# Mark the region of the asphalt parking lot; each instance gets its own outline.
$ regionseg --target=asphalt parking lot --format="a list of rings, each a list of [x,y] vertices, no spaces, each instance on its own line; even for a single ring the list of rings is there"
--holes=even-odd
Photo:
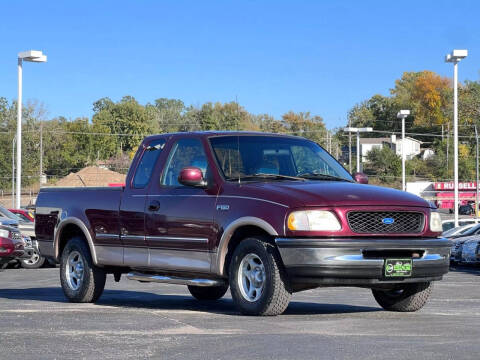
[[[317,289],[295,294],[285,315],[269,318],[239,316],[228,293],[223,300],[211,303],[201,303],[190,297],[186,287],[181,286],[134,282],[124,279],[118,284],[109,276],[105,292],[98,304],[75,304],[66,302],[59,284],[57,268],[36,270],[11,269],[0,272],[0,359],[135,359],[140,358],[179,359],[384,359],[392,358],[411,359],[478,359],[480,352],[480,270],[460,268],[449,273],[444,281],[437,283],[431,301],[418,313],[394,313],[381,310],[368,289],[342,288]]]

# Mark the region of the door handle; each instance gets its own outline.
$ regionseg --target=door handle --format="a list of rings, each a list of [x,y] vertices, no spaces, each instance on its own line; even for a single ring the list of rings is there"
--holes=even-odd
[[[155,200],[151,201],[149,205],[148,210],[154,212],[152,211],[156,211],[160,209],[160,202]]]

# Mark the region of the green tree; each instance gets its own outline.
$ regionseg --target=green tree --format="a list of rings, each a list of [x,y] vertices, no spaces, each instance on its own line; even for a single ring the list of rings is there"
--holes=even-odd
[[[367,161],[368,161],[365,165],[365,172],[372,175],[377,175],[381,181],[385,182],[389,182],[393,181],[395,177],[399,177],[401,174],[401,160],[399,156],[395,154],[395,152],[387,146],[383,146],[382,148],[374,148],[368,152],[367,157]]]
[[[282,120],[287,132],[298,136],[302,136],[312,140],[320,144],[325,147],[327,143],[327,130],[323,121],[322,117],[317,115],[313,116],[308,112],[301,112],[297,113],[290,111],[283,115]]]
[[[94,111],[97,110],[92,118],[93,128],[99,130],[103,130],[107,133],[112,134],[110,139],[104,138],[101,143],[111,149],[113,143],[119,153],[124,152],[129,152],[137,148],[138,144],[142,141],[143,137],[154,132],[156,128],[154,119],[152,112],[148,111],[131,96],[125,96],[119,102],[114,103],[105,98],[94,104]],[[112,156],[115,154],[108,154]]]

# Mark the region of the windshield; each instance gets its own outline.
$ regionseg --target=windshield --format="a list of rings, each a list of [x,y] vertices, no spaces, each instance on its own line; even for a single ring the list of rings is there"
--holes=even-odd
[[[242,136],[222,136],[210,138],[210,142],[220,167],[227,180],[236,180],[244,178],[265,178],[277,180],[294,180],[293,177],[305,179],[324,180],[353,181],[351,176],[336,160],[317,144],[306,139],[271,136]]]

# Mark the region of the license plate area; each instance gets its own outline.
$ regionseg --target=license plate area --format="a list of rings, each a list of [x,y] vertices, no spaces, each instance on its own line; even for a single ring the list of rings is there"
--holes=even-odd
[[[413,263],[412,259],[385,259],[384,268],[384,276],[387,278],[391,278],[410,277],[412,274]]]

